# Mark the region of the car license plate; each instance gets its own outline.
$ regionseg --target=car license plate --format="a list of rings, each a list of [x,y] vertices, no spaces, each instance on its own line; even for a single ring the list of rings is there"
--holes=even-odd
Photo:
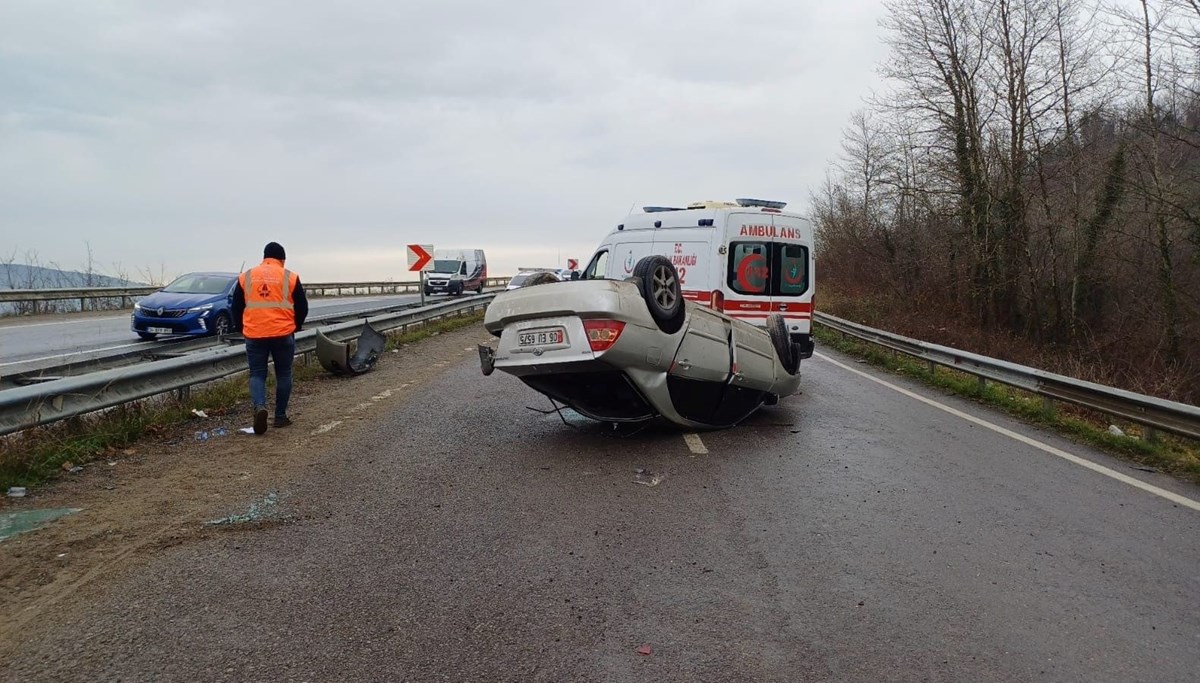
[[[160,334],[170,334],[174,331],[170,328],[158,327],[147,327],[147,332],[151,333]]]
[[[565,333],[564,329],[560,327],[552,328],[530,330],[519,333],[518,340],[519,346],[533,346],[554,345],[563,344],[565,341]]]

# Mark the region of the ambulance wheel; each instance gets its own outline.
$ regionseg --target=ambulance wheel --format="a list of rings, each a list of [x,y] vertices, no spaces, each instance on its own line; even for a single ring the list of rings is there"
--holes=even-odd
[[[767,318],[766,325],[769,336],[779,359],[784,368],[789,374],[794,375],[798,372],[800,361],[796,346],[792,343],[788,333],[786,321],[780,314],[772,314]]]
[[[633,274],[637,279],[639,289],[646,303],[651,316],[662,331],[672,335],[683,326],[686,315],[678,273],[673,264],[666,257],[655,255],[641,258],[634,267]]]

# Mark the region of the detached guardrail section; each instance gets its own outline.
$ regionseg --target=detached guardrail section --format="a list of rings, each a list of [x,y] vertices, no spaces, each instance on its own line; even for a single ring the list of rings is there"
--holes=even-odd
[[[198,352],[180,357],[155,361],[0,391],[0,435],[7,434],[174,391],[185,390],[192,386],[220,379],[244,371],[246,367],[244,346],[237,346]],[[355,338],[366,321],[377,331],[385,332],[411,325],[476,311],[485,308],[495,295],[483,294],[347,322],[320,328],[326,336],[338,342]],[[315,352],[317,330],[306,330],[296,334],[297,355]]]
[[[1060,375],[886,332],[822,313],[814,313],[814,321],[852,337],[910,355],[928,362],[1015,387],[1046,398],[1074,404],[1122,418],[1155,429],[1159,429],[1194,439],[1200,439],[1200,407],[1139,394]]]

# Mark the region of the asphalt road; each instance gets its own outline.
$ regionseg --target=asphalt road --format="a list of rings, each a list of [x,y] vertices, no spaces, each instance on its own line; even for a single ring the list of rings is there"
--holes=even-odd
[[[58,361],[65,362],[84,358],[90,353],[147,347],[172,343],[170,339],[150,342],[140,340],[130,329],[130,311],[112,314],[73,316],[38,316],[28,319],[0,321],[0,374],[6,366],[35,360]],[[310,316],[355,312],[393,303],[398,304],[420,301],[419,294],[337,298],[310,298]]]
[[[32,642],[0,671],[11,680],[566,681],[1195,681],[1200,662],[1200,511],[1191,507],[1200,492],[934,392],[885,376],[883,380],[987,423],[974,422],[869,379],[877,373],[842,357],[823,354],[804,365],[804,393],[734,429],[688,437],[666,427],[630,435],[580,420],[578,429],[525,408],[547,403],[508,375],[483,378],[471,363],[450,367],[435,390],[403,403],[323,457],[323,466],[281,491],[293,523],[240,529],[167,550],[117,582],[76,621]],[[1049,452],[1040,443],[1161,488],[1149,492]]]

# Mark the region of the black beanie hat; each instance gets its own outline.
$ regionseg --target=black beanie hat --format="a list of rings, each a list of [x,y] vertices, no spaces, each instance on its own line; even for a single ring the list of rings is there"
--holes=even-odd
[[[286,254],[283,246],[275,242],[270,242],[265,246],[263,254],[264,258],[271,258],[281,260],[281,261],[286,259]]]

